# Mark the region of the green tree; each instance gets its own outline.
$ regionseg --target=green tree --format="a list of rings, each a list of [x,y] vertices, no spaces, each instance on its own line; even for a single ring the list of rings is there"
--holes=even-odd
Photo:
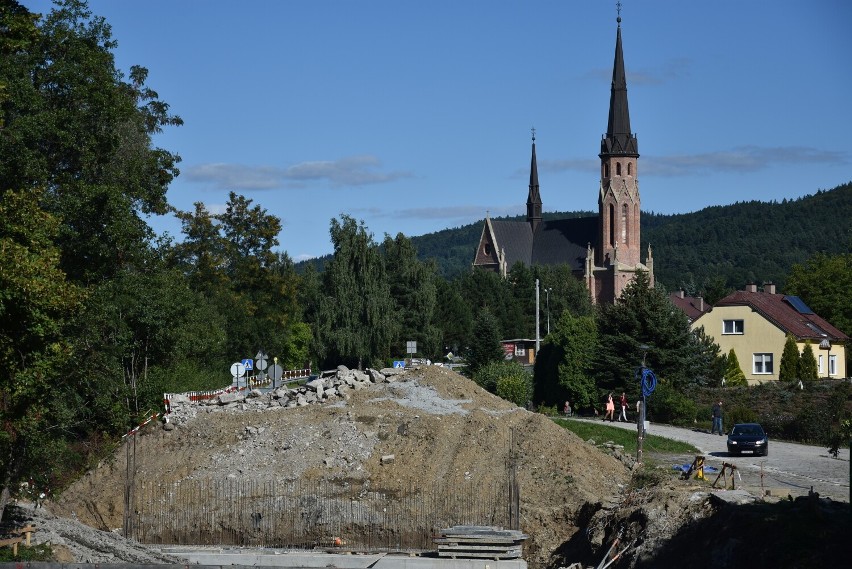
[[[471,306],[465,299],[462,292],[460,279],[454,279],[450,281],[438,278],[437,283],[436,324],[441,332],[443,347],[443,356],[450,352],[456,355],[462,354],[469,342],[473,326],[473,312]]]
[[[744,373],[741,368],[734,349],[731,348],[727,356],[727,365],[724,377],[726,385],[730,387],[742,386],[746,386],[748,383]]]
[[[832,255],[818,252],[805,263],[793,265],[786,287],[787,293],[800,296],[814,312],[848,335],[852,333],[852,305],[849,301],[852,296],[852,253],[844,253]]]
[[[779,381],[792,383],[800,379],[800,354],[795,340],[792,335],[788,334],[785,341],[779,368]]]
[[[501,335],[498,322],[488,309],[481,309],[475,321],[471,341],[465,355],[465,374],[472,379],[482,367],[493,362],[499,362],[503,360],[503,352],[500,341]]]
[[[678,389],[690,384],[706,384],[710,382],[707,361],[712,359],[712,344],[705,342],[691,332],[685,314],[674,306],[662,289],[650,287],[647,273],[640,271],[626,287],[615,304],[601,306],[597,320],[600,345],[596,366],[596,374],[601,388],[615,391],[626,390],[634,395],[639,391],[633,379],[635,370],[643,359],[643,345],[647,346],[646,363],[661,380],[670,382]]]
[[[535,402],[551,405],[558,404],[567,400],[571,401],[573,409],[585,409],[594,407],[598,399],[596,390],[594,372],[595,356],[598,350],[598,339],[596,323],[592,316],[576,316],[565,310],[549,335],[545,339],[536,360],[534,378]]]
[[[145,83],[148,71],[141,67],[132,67],[127,81],[115,66],[113,53],[116,43],[104,18],[93,17],[84,0],[62,0],[32,29],[16,1],[1,14],[0,30],[12,29],[12,36],[4,41],[0,80],[4,87],[2,98],[3,135],[0,139],[0,188],[45,188],[38,205],[62,221],[55,241],[60,247],[60,266],[71,279],[94,284],[122,271],[146,254],[147,244],[153,234],[142,215],[167,213],[166,189],[177,172],[178,155],[152,146],[152,136],[167,126],[182,124],[180,118],[169,114],[168,107]]]
[[[396,335],[396,325],[393,318],[394,305],[379,248],[365,226],[346,215],[342,215],[340,221],[332,218],[330,232],[335,254],[323,272],[323,288],[317,315],[316,345],[320,357],[329,365],[347,364],[362,367],[365,362],[369,364],[387,358],[390,354],[391,341]]]
[[[68,281],[59,264],[59,252],[53,243],[59,225],[56,218],[38,208],[40,191],[30,190],[0,192],[0,368],[0,449],[0,518],[12,485],[35,474],[35,469],[49,470],[61,460],[63,439],[54,435],[57,429],[63,429],[73,408],[55,394],[68,388],[67,378],[63,372],[72,351],[67,336],[69,321],[84,298],[84,291]]]
[[[395,304],[394,318],[397,324],[397,334],[392,345],[392,352],[399,355],[406,354],[406,341],[416,341],[419,354],[434,357],[441,355],[441,330],[434,324],[437,299],[437,273],[434,261],[422,262],[418,260],[416,251],[410,240],[400,232],[394,239],[386,235],[383,247],[391,297]]]
[[[521,407],[526,407],[531,400],[533,391],[531,378],[528,372],[523,367],[518,364],[514,365],[508,364],[496,383],[496,394],[503,399],[510,401]]]
[[[818,379],[818,368],[812,345],[810,340],[806,340],[804,348],[798,363],[798,378],[803,381],[815,380]]]

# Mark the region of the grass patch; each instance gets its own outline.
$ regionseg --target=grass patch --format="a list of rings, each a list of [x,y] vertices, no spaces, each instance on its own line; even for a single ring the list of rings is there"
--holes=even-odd
[[[626,453],[634,455],[637,450],[637,432],[608,425],[570,419],[554,419],[555,423],[573,432],[584,440],[592,439],[598,444],[610,441],[623,446]],[[665,438],[657,435],[647,435],[643,445],[643,452],[682,454],[700,454],[699,450],[690,444]]]

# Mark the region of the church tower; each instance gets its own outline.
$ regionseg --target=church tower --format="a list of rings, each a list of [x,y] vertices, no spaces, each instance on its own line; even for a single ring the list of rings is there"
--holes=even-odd
[[[640,201],[637,174],[639,152],[637,138],[631,131],[628,105],[626,76],[622,49],[621,18],[619,14],[612,80],[607,131],[602,139],[600,156],[601,164],[599,199],[599,231],[596,250],[596,265],[603,267],[619,263],[632,267],[640,264]]]
[[[532,148],[529,189],[527,204],[527,221],[530,225],[534,235],[542,219],[542,205],[539,184],[536,158],[535,135],[535,130],[533,127],[532,132]]]

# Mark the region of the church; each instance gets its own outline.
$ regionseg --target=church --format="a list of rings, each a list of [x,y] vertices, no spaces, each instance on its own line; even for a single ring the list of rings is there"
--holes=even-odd
[[[487,215],[472,266],[498,272],[505,277],[514,264],[521,262],[528,266],[568,264],[576,276],[585,282],[593,303],[613,303],[639,270],[647,272],[652,287],[654,283],[653,260],[649,245],[644,265],[640,260],[640,200],[638,178],[638,141],[630,126],[625,68],[622,48],[621,19],[619,15],[614,59],[607,130],[601,141],[600,160],[600,180],[597,216],[551,220],[542,220],[542,207],[536,159],[535,135],[533,130],[530,176],[526,220],[493,220]]]

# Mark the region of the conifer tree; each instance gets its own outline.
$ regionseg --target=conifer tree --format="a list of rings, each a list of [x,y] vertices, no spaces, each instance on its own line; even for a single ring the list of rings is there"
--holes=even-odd
[[[785,343],[782,354],[779,370],[779,381],[792,383],[800,379],[800,355],[795,340],[792,335],[787,334]]]
[[[489,363],[503,360],[503,353],[500,342],[501,335],[498,322],[488,309],[482,309],[478,315],[474,324],[472,339],[466,353],[466,364],[465,373],[468,377],[472,377],[484,366]]]
[[[747,380],[741,368],[734,349],[732,347],[728,353],[727,362],[727,368],[725,372],[725,381],[727,386],[743,386],[747,385]]]
[[[799,360],[798,375],[800,380],[804,381],[815,380],[818,378],[818,372],[816,359],[813,350],[812,345],[810,340],[807,340],[800,359]]]

